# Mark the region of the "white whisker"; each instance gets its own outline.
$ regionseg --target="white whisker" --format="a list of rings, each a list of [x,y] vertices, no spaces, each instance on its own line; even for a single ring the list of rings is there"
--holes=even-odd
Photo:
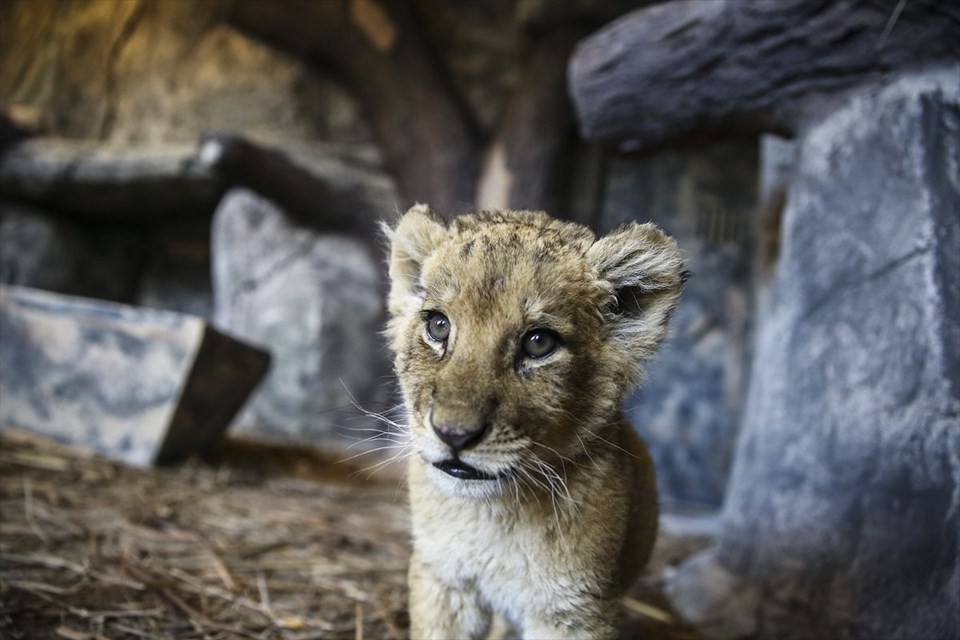
[[[343,459],[336,461],[341,464],[348,462],[364,455],[368,455],[387,450],[393,450],[399,448],[404,448],[407,444],[389,444],[384,446],[362,451]]]

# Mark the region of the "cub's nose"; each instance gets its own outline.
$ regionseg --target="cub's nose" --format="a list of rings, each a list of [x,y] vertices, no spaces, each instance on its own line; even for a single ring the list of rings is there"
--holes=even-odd
[[[451,447],[454,453],[458,453],[462,450],[466,449],[478,443],[485,435],[489,429],[489,423],[484,423],[476,427],[469,427],[457,424],[441,423],[433,423],[433,429],[439,439]]]

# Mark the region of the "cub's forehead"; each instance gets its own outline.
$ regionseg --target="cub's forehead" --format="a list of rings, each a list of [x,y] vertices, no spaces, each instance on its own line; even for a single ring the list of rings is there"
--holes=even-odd
[[[550,219],[503,220],[460,227],[454,224],[449,237],[439,245],[425,266],[422,276],[428,302],[445,307],[467,308],[474,314],[569,316],[572,305],[591,306],[598,305],[601,293],[596,286],[595,277],[586,260],[585,253],[593,241],[593,234],[583,227]]]

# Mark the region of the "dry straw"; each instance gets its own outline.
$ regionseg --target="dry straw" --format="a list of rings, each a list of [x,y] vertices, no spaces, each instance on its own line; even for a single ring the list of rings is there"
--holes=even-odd
[[[134,469],[9,428],[0,439],[0,637],[7,639],[220,639],[407,638],[406,567],[409,556],[409,519],[398,475],[392,469],[371,480],[315,451],[233,443],[219,468],[195,463],[172,469]],[[677,640],[697,638],[691,631],[677,625],[659,593],[656,577],[649,578],[627,599],[627,636]],[[683,549],[667,538],[661,538],[654,564]]]

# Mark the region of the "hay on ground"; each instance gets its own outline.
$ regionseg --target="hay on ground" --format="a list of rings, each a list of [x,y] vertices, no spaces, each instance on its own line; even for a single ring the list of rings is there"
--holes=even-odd
[[[407,638],[408,632],[406,569],[409,556],[409,520],[403,491],[396,474],[387,473],[387,480],[371,481],[355,477],[352,468],[333,465],[321,455],[305,451],[233,445],[234,458],[215,468],[195,463],[168,469],[134,469],[27,434],[5,429],[0,442],[0,638],[91,640],[103,638],[211,639]],[[626,636],[693,640],[697,635],[677,623],[658,590],[660,581],[652,574],[625,600]],[[672,563],[693,549],[662,537],[654,563]]]

